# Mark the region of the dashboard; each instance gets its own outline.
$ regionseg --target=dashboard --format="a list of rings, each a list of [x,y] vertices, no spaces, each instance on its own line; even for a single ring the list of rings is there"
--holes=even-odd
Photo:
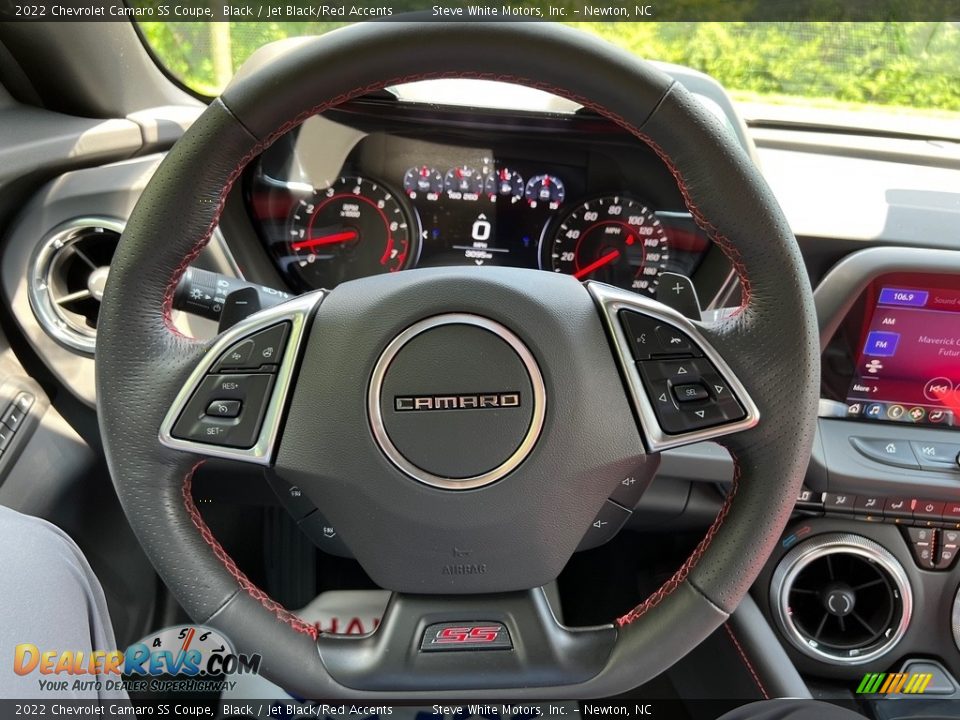
[[[760,162],[799,239],[816,296],[823,352],[821,417],[804,493],[793,520],[753,594],[804,675],[849,683],[867,671],[886,671],[913,657],[937,657],[960,678],[960,636],[951,635],[949,621],[955,605],[960,618],[960,562],[952,545],[960,543],[960,373],[960,260],[955,192],[960,172],[919,141],[896,158],[881,137],[876,151],[846,149],[851,136],[836,134],[826,152],[824,134],[753,127]],[[671,174],[643,144],[603,119],[575,109],[563,112],[456,107],[441,97],[419,102],[372,96],[326,112],[279,139],[253,163],[228,198],[220,229],[196,266],[278,289],[299,293],[373,274],[444,265],[524,267],[594,279],[653,296],[663,292],[665,271],[690,277],[705,310],[737,306],[735,276],[725,256],[691,220]],[[31,282],[61,273],[63,283],[49,286],[69,297],[82,265],[51,264],[46,274],[35,273],[39,251],[80,220],[86,233],[70,237],[93,248],[114,226],[113,243],[166,147],[118,148],[112,163],[101,159],[50,180],[23,206],[5,233],[2,291],[27,349],[41,360],[61,386],[93,408],[93,357],[68,347],[42,320],[30,298]],[[715,486],[728,487],[734,471],[728,454],[716,446],[700,445],[663,452],[659,481],[632,517],[670,518],[671,527],[708,525],[717,513]],[[799,606],[804,571],[814,583],[821,566],[790,555],[813,547],[888,590],[862,599],[874,602],[873,634],[850,637],[832,620],[814,653],[808,640],[823,620],[819,607]],[[33,430],[26,424],[3,457],[9,466]],[[189,333],[204,338],[217,332],[210,322]],[[798,607],[796,624],[780,609]],[[36,402],[33,413],[46,402],[35,386]],[[80,312],[66,318],[89,323]],[[23,479],[32,489],[35,473]],[[137,127],[128,136],[146,137]]]
[[[257,232],[283,279],[294,292],[331,287],[360,277],[415,268],[443,266],[510,266],[570,274],[581,280],[594,279],[655,297],[664,272],[697,277],[702,295],[712,301],[730,274],[722,254],[705,266],[713,244],[691,219],[670,176],[644,145],[600,119],[546,114],[504,127],[504,117],[477,113],[451,118],[452,112],[390,103],[389,114],[383,104],[370,100],[312,119],[265,151],[246,179],[246,202]]]

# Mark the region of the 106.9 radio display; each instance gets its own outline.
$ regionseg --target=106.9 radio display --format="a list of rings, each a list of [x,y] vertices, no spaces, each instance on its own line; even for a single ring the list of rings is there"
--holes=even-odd
[[[945,427],[958,426],[960,417],[960,289],[927,287],[882,283],[876,289],[872,312],[863,332],[855,369],[847,397],[847,414],[851,417]]]

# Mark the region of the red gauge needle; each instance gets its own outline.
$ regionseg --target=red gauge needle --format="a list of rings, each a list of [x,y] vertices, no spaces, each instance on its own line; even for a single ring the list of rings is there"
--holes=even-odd
[[[319,236],[292,243],[292,249],[297,250],[325,245],[341,243],[357,239],[359,236],[355,230],[348,230],[323,236]]]
[[[594,271],[614,261],[620,256],[620,252],[618,249],[614,249],[588,265],[573,274],[573,278],[580,279],[588,275]]]

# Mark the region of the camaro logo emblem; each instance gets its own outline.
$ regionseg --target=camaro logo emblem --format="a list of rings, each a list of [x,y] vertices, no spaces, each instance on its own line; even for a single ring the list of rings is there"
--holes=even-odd
[[[460,410],[467,409],[508,408],[520,407],[520,392],[506,392],[502,393],[466,394],[431,395],[421,396],[395,396],[395,410],[402,411]]]

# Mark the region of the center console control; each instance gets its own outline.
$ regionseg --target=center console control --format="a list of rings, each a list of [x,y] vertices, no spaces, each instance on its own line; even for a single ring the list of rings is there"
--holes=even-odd
[[[903,497],[890,497],[841,493],[818,493],[804,488],[799,495],[795,506],[798,511],[808,515],[843,516],[866,522],[880,522],[901,525],[918,567],[928,570],[947,570],[954,566],[960,544],[960,501],[949,501]]]
[[[919,440],[903,441],[896,438],[850,437],[850,443],[855,449],[869,459],[892,466],[924,470],[960,473],[960,442],[945,442],[934,440]]]

